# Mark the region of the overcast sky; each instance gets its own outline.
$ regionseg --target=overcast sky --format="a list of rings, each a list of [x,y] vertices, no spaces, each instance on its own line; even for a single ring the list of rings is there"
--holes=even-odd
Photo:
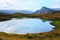
[[[59,8],[60,6],[60,0],[0,0],[0,10],[29,10],[34,11],[39,9],[43,6],[45,6],[51,8]]]

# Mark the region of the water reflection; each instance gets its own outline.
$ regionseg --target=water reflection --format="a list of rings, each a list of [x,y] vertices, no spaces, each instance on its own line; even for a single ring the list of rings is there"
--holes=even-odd
[[[12,19],[8,21],[0,22],[0,32],[13,33],[20,34],[33,33],[34,33],[47,32],[52,30],[54,27],[55,26],[50,25],[50,22],[48,21],[42,21],[41,19],[35,18],[27,18],[19,19],[15,18],[13,19]]]

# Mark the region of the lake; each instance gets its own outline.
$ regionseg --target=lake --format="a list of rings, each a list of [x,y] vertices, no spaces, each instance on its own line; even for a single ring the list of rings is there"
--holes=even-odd
[[[47,32],[48,32],[52,30],[53,30],[54,26],[50,24],[50,21],[42,21],[41,19],[35,18],[24,18],[20,19],[14,18],[13,19],[6,21],[0,22],[0,32],[3,32],[16,34],[21,34],[34,33]]]

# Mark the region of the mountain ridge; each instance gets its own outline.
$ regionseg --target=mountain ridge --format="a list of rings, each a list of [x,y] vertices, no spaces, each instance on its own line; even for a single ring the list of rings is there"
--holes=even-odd
[[[53,9],[51,9],[46,7],[42,7],[41,9],[36,11],[36,12],[33,13],[36,14],[36,13],[39,14],[51,13],[55,10]]]
[[[52,13],[56,13],[54,12],[60,13],[60,9],[58,8],[54,8],[54,9],[43,6],[41,9],[35,11],[35,12],[27,10],[0,10],[0,12],[2,12],[10,14],[18,13],[29,14],[41,14]]]
[[[24,10],[0,10],[0,12],[3,12],[9,14],[17,13],[18,11],[18,13],[29,14],[34,13],[32,11]]]

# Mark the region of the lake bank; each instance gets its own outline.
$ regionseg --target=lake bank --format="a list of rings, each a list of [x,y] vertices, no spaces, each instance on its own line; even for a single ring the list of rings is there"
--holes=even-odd
[[[52,32],[40,33],[28,34],[24,35],[20,34],[13,34],[1,33],[0,31],[0,39],[7,40],[60,40],[60,21],[59,23],[60,16],[59,18],[60,15],[58,14],[43,14],[41,15],[37,14],[39,15],[35,14],[37,15],[32,16],[34,15],[31,16],[34,17],[36,17],[48,20],[53,21],[52,24],[53,25],[55,26],[55,30],[51,31]],[[29,16],[28,14],[27,17]],[[18,16],[18,15],[17,14],[17,16]]]

